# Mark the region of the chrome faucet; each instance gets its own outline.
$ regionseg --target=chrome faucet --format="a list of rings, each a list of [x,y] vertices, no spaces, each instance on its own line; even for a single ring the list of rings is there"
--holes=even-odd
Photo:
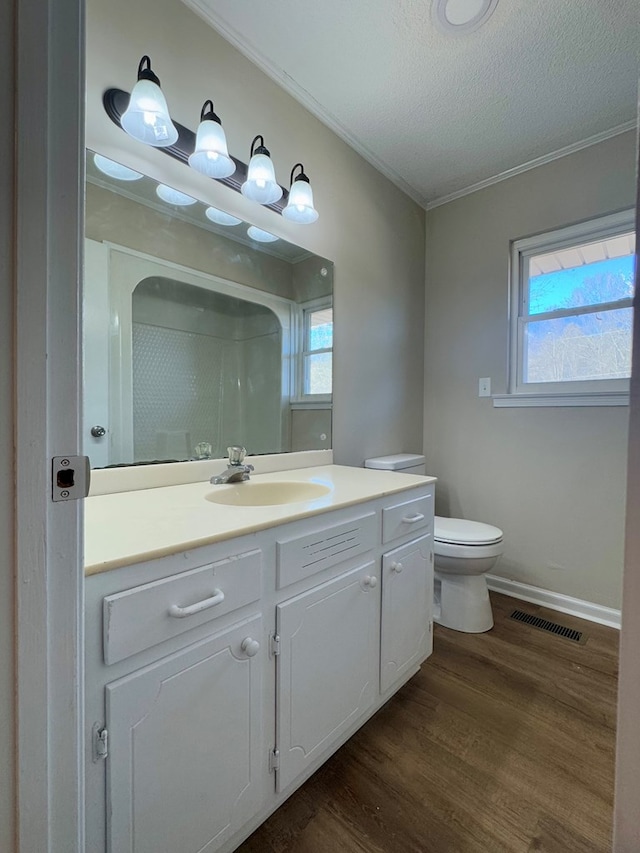
[[[224,484],[248,481],[250,477],[250,472],[254,470],[254,466],[250,464],[244,464],[244,459],[246,455],[246,448],[238,446],[232,446],[227,448],[229,459],[229,463],[227,469],[219,475],[215,476],[210,479],[210,483],[215,484]]]

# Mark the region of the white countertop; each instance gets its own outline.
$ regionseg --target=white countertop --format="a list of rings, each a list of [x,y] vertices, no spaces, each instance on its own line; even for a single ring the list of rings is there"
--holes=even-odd
[[[328,494],[313,500],[282,505],[243,507],[215,504],[205,499],[206,495],[217,489],[230,487],[201,482],[94,496],[85,500],[85,573],[89,575],[172,554],[235,537],[434,482],[436,478],[378,470],[331,465],[252,475],[252,482],[306,481],[326,485],[330,490]],[[232,488],[243,488],[241,482]]]

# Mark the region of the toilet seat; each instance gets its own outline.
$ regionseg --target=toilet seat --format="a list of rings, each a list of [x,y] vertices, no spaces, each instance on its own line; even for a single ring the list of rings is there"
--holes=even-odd
[[[434,542],[448,545],[470,547],[486,546],[495,545],[503,541],[503,532],[498,528],[485,523],[456,518],[450,518],[435,516],[434,521]]]

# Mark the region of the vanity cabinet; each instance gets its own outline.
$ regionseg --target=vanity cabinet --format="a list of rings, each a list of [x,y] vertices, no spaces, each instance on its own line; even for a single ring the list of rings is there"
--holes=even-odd
[[[266,653],[256,638],[262,635],[261,617],[254,617],[106,685],[106,723],[109,736],[109,753],[107,766],[108,850],[120,853],[172,853],[218,849],[260,806],[261,719],[260,706],[261,676],[260,656]]]
[[[377,563],[371,561],[276,606],[276,633],[279,649],[277,660],[276,726],[279,761],[276,776],[277,791],[283,791],[360,718],[371,708],[377,696],[379,641],[379,604]]]
[[[402,681],[406,675],[432,652],[433,623],[431,617],[424,619],[425,612],[430,612],[433,599],[433,551],[432,534],[427,534],[382,556],[382,598],[380,672],[380,689],[383,694]]]
[[[230,853],[417,671],[431,651],[433,570],[433,484],[420,486],[155,560],[89,576],[86,585],[86,776],[87,850],[98,853]]]

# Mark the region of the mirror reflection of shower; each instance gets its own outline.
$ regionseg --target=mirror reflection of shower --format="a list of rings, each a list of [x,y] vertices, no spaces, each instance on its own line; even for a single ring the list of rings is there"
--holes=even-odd
[[[168,278],[152,276],[139,282],[132,294],[133,461],[198,459],[225,457],[227,446],[240,442],[253,454],[280,452],[285,448],[287,426],[282,384],[283,332],[278,316],[266,306]]]

